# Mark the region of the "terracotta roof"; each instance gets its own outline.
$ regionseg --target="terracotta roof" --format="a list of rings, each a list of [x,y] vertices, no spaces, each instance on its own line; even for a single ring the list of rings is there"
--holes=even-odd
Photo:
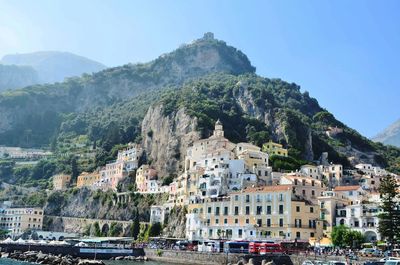
[[[249,187],[245,188],[242,192],[233,192],[232,194],[248,193],[265,192],[284,191],[290,190],[292,189],[292,185],[277,185],[273,186],[265,186],[253,187]]]
[[[334,191],[350,191],[359,189],[362,187],[355,185],[357,186],[337,186],[335,189],[334,187]]]

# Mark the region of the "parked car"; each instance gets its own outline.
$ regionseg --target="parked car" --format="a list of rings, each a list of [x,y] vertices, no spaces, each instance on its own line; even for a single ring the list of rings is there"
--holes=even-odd
[[[302,265],[314,265],[314,263],[313,262],[309,260],[304,260],[306,261],[303,261]]]
[[[365,248],[363,249],[358,253],[362,256],[371,257],[378,257],[382,256],[382,251],[378,250],[380,249],[369,248]]]
[[[385,263],[386,262],[378,261],[367,261],[363,263],[365,264],[363,265],[384,265]]]
[[[343,261],[328,261],[328,265],[347,265],[347,262]]]
[[[391,260],[387,260],[384,264],[385,265],[400,265],[400,259],[389,259]]]

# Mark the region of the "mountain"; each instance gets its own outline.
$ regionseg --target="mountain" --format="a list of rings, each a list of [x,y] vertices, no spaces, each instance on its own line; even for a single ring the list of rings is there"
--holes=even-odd
[[[37,82],[33,82],[26,85],[42,83],[48,83],[61,82],[67,77],[79,76],[85,73],[90,73],[97,72],[106,68],[105,66],[95,61],[68,52],[48,51],[42,51],[40,52],[22,54],[17,54],[5,55],[0,62],[2,64],[6,65],[29,66],[33,68],[37,73],[38,78]]]
[[[381,142],[385,144],[400,147],[400,119],[399,119],[373,138],[372,140],[376,142]]]
[[[39,78],[37,73],[31,66],[27,66],[7,65],[0,64],[0,92],[9,89],[21,88],[30,85],[35,84],[39,82]]]
[[[328,152],[330,161],[343,164],[347,168],[359,162],[371,163],[385,167],[394,172],[400,173],[400,149],[373,142],[339,121],[306,92],[302,92],[297,84],[258,76],[246,55],[222,41],[214,39],[210,33],[203,37],[145,64],[131,64],[103,70],[93,74],[69,79],[61,83],[32,86],[0,94],[0,145],[52,148],[57,157],[39,163],[32,169],[35,174],[19,169],[14,171],[9,164],[6,172],[13,172],[12,176],[2,173],[0,164],[0,179],[11,179],[15,182],[37,181],[41,171],[44,179],[56,172],[70,172],[78,163],[78,171],[90,171],[110,160],[114,159],[118,148],[131,141],[141,144],[146,149],[146,155],[143,159],[158,169],[161,177],[179,174],[187,147],[195,140],[210,135],[217,118],[223,122],[227,138],[233,142],[248,141],[260,145],[270,139],[281,143],[289,149],[290,158],[270,161],[276,169],[292,170],[303,164],[318,160],[323,152]]]

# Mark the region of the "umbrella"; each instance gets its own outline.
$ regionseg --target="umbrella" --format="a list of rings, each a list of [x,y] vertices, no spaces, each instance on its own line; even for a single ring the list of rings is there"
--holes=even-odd
[[[21,238],[20,238],[15,242],[20,244],[24,244],[27,242]]]
[[[11,238],[10,238],[8,238],[3,241],[1,242],[4,243],[8,244],[15,243]]]
[[[87,244],[83,242],[78,242],[80,243],[75,244],[75,246],[80,247],[87,247],[88,245]]]
[[[58,244],[61,245],[70,245],[68,242],[64,241],[59,241]]]

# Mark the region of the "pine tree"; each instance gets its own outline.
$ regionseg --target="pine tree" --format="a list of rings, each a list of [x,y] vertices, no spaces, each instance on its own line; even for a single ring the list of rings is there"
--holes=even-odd
[[[399,186],[394,178],[390,176],[387,176],[382,179],[379,189],[380,194],[381,192],[382,201],[381,208],[382,206],[383,213],[379,215],[379,231],[382,237],[386,239],[388,243],[392,246],[400,237],[400,211],[398,199],[399,199],[399,194],[398,190]]]
[[[136,241],[140,232],[140,228],[139,215],[137,211],[136,213],[133,225],[132,232],[132,236]]]

